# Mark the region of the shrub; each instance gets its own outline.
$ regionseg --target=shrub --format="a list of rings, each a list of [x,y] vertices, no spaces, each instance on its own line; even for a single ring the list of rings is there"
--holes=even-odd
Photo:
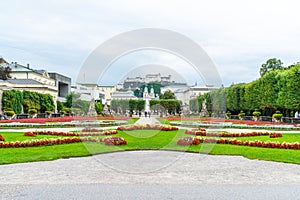
[[[50,111],[45,111],[46,114],[49,115],[53,112]]]
[[[35,109],[29,109],[28,112],[30,115],[33,115],[37,113],[37,110]]]
[[[6,115],[8,116],[12,116],[16,113],[14,111],[10,110],[6,111],[5,110]]]
[[[258,109],[254,109],[256,110],[252,113],[254,115],[252,116],[258,117],[262,114],[261,113]]]
[[[273,115],[272,117],[276,119],[276,120],[280,120],[281,119],[283,115],[280,111],[276,111]]]
[[[241,110],[239,114],[237,115],[241,118],[243,118],[245,115],[245,113]]]

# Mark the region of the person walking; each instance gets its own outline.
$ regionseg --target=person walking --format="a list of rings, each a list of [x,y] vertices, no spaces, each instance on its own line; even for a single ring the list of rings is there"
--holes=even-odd
[[[299,118],[299,114],[297,110],[295,113],[295,117],[294,115],[295,118]]]

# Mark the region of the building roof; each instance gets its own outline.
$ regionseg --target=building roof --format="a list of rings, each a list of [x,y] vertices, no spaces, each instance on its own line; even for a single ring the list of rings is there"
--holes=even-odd
[[[32,84],[39,85],[43,85],[43,84],[35,80],[31,79],[9,79],[5,81],[12,84]]]
[[[15,62],[13,63],[8,64],[8,65],[11,69],[12,72],[33,72],[33,70],[28,67],[26,67]]]
[[[45,70],[33,70],[33,71],[42,75],[46,75],[44,74],[48,72]]]
[[[127,91],[125,92],[115,92],[111,93],[112,100],[113,99],[124,99],[122,98],[129,99],[137,99],[136,95],[135,97],[132,91]]]
[[[0,57],[0,64],[5,64],[6,63],[7,65],[7,61],[1,56]]]

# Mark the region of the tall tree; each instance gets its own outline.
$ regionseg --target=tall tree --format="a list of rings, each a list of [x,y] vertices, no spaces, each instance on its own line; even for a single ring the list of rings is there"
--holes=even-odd
[[[3,80],[7,80],[9,78],[11,78],[10,72],[11,74],[11,69],[8,65],[7,67],[0,66],[0,79]]]
[[[176,99],[175,96],[175,95],[172,91],[168,90],[166,91],[162,94],[159,95],[159,98],[162,99]]]
[[[261,68],[260,69],[260,73],[261,77],[266,73],[269,71],[282,69],[283,68],[283,64],[280,59],[273,58],[268,60],[267,59],[266,63],[262,64]]]

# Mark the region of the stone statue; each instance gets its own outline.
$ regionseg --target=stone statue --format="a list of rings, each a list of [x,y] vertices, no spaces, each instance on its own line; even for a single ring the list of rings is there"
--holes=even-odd
[[[206,99],[204,99],[204,101],[202,103],[202,108],[200,114],[200,116],[209,116],[209,114],[207,110],[206,101]]]
[[[108,107],[107,102],[106,102],[103,108],[103,110],[102,114],[106,116],[111,114],[110,113]]]
[[[94,98],[92,98],[90,104],[88,112],[88,114],[86,115],[91,116],[97,116],[97,113],[95,109],[95,102]]]

